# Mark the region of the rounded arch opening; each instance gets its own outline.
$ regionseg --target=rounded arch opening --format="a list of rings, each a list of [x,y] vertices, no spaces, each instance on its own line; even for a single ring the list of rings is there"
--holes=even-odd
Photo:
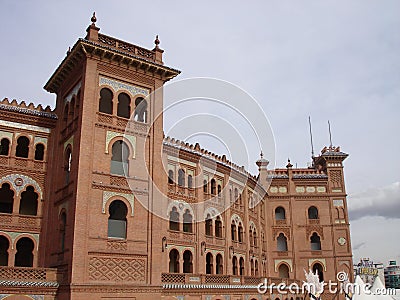
[[[126,239],[127,227],[127,217],[128,209],[126,205],[123,201],[119,200],[115,200],[111,202],[109,207],[108,230],[108,237],[113,238]]]

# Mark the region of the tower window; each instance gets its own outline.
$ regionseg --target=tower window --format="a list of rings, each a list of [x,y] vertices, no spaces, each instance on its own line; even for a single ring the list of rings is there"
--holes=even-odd
[[[172,273],[179,273],[179,252],[175,249],[174,249],[170,251],[169,256],[170,259],[169,264],[169,272]]]
[[[27,137],[23,136],[22,136],[17,139],[16,155],[17,157],[28,158],[29,152],[29,140]]]
[[[312,250],[321,250],[321,243],[320,238],[317,233],[314,232],[311,237],[310,240],[311,251]]]
[[[308,218],[311,219],[317,219],[319,218],[318,214],[318,210],[315,206],[311,206],[308,210]]]
[[[281,264],[278,269],[279,274],[279,278],[289,278],[289,269],[287,265],[285,264]]]
[[[10,245],[9,241],[6,237],[2,236],[0,236],[0,266],[8,266],[8,261],[9,255],[8,253],[9,249],[9,245]]]
[[[317,273],[319,277],[319,280],[320,282],[324,281],[323,267],[322,266],[320,263],[315,263],[313,266],[313,273]]]
[[[192,175],[188,175],[188,188],[193,188],[193,179]]]
[[[285,220],[286,218],[285,213],[285,209],[282,207],[277,207],[275,210],[275,219],[278,220]]]
[[[183,169],[179,169],[178,172],[178,185],[182,187],[186,186],[185,185],[185,171]]]
[[[15,266],[18,267],[33,267],[33,256],[34,244],[33,242],[30,238],[24,237],[20,239],[19,239],[16,245],[17,251],[15,255]]]
[[[216,194],[216,183],[215,179],[211,179],[211,194],[214,195]]]
[[[193,266],[192,259],[193,257],[191,251],[187,250],[183,253],[183,273],[193,273]]]
[[[64,175],[65,180],[65,184],[67,184],[70,182],[70,178],[72,159],[72,154],[70,146],[69,148],[68,146],[64,156],[64,169],[65,177]]]
[[[217,254],[216,259],[216,274],[223,274],[223,259],[221,254]]]
[[[212,226],[213,228],[212,220],[210,214],[207,214],[206,220],[205,223],[205,229],[206,235],[211,236],[212,236]]]
[[[281,232],[277,238],[277,251],[288,251],[287,243],[287,239],[285,235],[282,233]]]
[[[238,240],[239,242],[243,242],[243,228],[241,223],[239,223],[238,230]]]
[[[176,207],[173,207],[170,213],[169,222],[169,228],[170,230],[179,231],[179,214]]]
[[[146,123],[147,121],[147,102],[144,98],[140,97],[138,97],[135,101],[135,105],[134,120],[140,122]]]
[[[108,89],[107,88],[103,88],[100,92],[99,109],[99,111],[103,113],[112,114],[113,112],[113,101],[112,103],[113,96],[112,92]]]
[[[129,96],[127,94],[123,93],[122,93],[118,95],[118,102],[117,111],[117,115],[124,118],[130,118],[131,110],[130,101],[131,101]]]
[[[14,192],[10,187],[10,184],[4,182],[0,190],[0,213],[7,213],[11,214],[13,210]]]
[[[129,149],[126,143],[122,141],[117,141],[113,144],[112,149],[111,167],[110,170],[111,174],[122,175],[128,176],[129,172]]]
[[[213,274],[213,257],[211,253],[207,253],[206,258],[206,274]]]
[[[216,220],[215,221],[215,236],[221,238],[222,236],[222,222],[220,216],[217,216]]]
[[[232,260],[233,275],[238,275],[238,263],[237,258],[235,255]]]
[[[40,143],[36,145],[35,150],[35,160],[43,161],[44,157],[44,152],[45,148],[43,144]]]
[[[244,266],[244,259],[241,257],[239,260],[239,275],[243,276],[245,271]]]
[[[110,204],[109,208],[108,231],[108,238],[117,238],[126,239],[127,220],[126,218],[128,209],[124,202],[120,200],[115,200]]]
[[[38,194],[33,190],[35,189],[31,186],[26,187],[26,191],[22,192],[19,210],[19,214],[24,215],[33,215],[33,216],[37,215],[38,201]]]
[[[171,170],[169,170],[168,173],[168,184],[173,184],[174,182],[174,172]]]
[[[191,233],[193,229],[192,228],[192,215],[191,215],[189,210],[187,209],[183,215],[183,222],[184,220],[183,227],[183,231]]]
[[[1,138],[0,147],[0,155],[5,155],[6,157],[9,153],[9,148],[10,142],[7,138],[3,138],[2,140]]]

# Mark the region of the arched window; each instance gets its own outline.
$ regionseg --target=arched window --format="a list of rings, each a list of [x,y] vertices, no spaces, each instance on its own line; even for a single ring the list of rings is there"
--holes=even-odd
[[[179,214],[176,207],[173,207],[171,211],[170,210],[169,224],[169,228],[170,230],[179,231]]]
[[[253,246],[253,233],[251,228],[249,231],[249,238],[250,246]]]
[[[211,193],[212,195],[216,195],[216,183],[215,179],[211,179]]]
[[[217,187],[217,191],[219,198],[221,196],[221,192],[222,190],[221,185],[218,185]]]
[[[15,267],[33,267],[33,254],[34,244],[33,242],[30,238],[24,237],[20,239],[19,239],[16,245],[17,251],[15,255]]]
[[[246,274],[244,274],[245,270],[244,265],[244,260],[242,256],[239,260],[239,275],[243,275],[242,276]]]
[[[75,109],[75,97],[73,98],[72,99],[70,103],[69,116],[70,120],[73,120],[74,119]]]
[[[259,273],[258,260],[255,260],[255,276],[259,276]]]
[[[192,175],[188,175],[188,188],[193,188],[193,179]]]
[[[2,236],[0,236],[0,266],[8,266],[8,262],[9,254],[8,252],[9,248],[9,241],[6,237]]]
[[[238,190],[236,187],[234,190],[234,202],[236,202],[237,201],[239,196],[238,191]]]
[[[112,174],[129,176],[129,149],[126,143],[120,140],[114,143],[112,147],[112,153],[111,164],[110,173]]]
[[[69,113],[69,104],[66,104],[64,108],[64,113],[63,118],[64,126],[67,125],[68,121]]]
[[[285,213],[285,209],[282,207],[277,207],[275,210],[275,219],[278,220],[285,220],[286,218]]]
[[[321,243],[320,238],[317,233],[314,232],[311,237],[310,240],[311,251],[312,250],[321,250]]]
[[[193,218],[189,210],[187,208],[185,212],[183,215],[183,231],[185,232],[189,232],[189,233],[193,232],[192,229],[192,222]]]
[[[233,275],[238,275],[238,263],[237,258],[235,255],[232,260],[232,263]]]
[[[250,272],[251,276],[254,276],[254,260],[252,259],[250,259],[250,264],[251,274]]]
[[[64,252],[65,248],[65,243],[66,227],[67,219],[65,211],[61,213],[60,219],[60,223],[59,227],[60,235],[60,244],[61,252]]]
[[[99,109],[99,111],[103,113],[112,114],[113,112],[113,104],[112,100],[113,98],[113,94],[110,90],[106,88],[102,88],[100,92]]]
[[[25,191],[21,193],[21,197],[19,210],[19,214],[24,215],[33,215],[33,216],[37,215],[38,201],[38,194],[34,191],[34,187],[32,186],[28,186]]]
[[[277,238],[277,251],[288,251],[287,243],[287,239],[285,235],[282,233],[281,232]]]
[[[231,237],[232,241],[236,241],[236,226],[234,222],[232,220],[231,227]]]
[[[223,259],[221,254],[217,254],[216,259],[216,274],[223,274]]]
[[[239,223],[238,230],[238,240],[239,242],[243,242],[243,228],[241,223]]]
[[[120,200],[114,200],[109,207],[108,230],[108,238],[117,238],[126,239],[127,225],[127,221],[126,217],[127,215],[128,209],[124,202]]]
[[[146,123],[147,121],[147,102],[144,98],[140,97],[138,97],[135,101],[135,105],[134,120],[139,122],[143,122]]]
[[[186,186],[185,185],[185,171],[183,169],[179,169],[178,172],[178,185],[182,187]]]
[[[315,206],[311,206],[310,208],[309,206],[308,213],[308,218],[311,219],[317,219],[319,218],[318,214],[318,210]]]
[[[125,93],[122,93],[118,95],[117,115],[118,116],[125,118],[130,118],[131,110],[130,101],[131,101],[129,96]]]
[[[211,253],[207,253],[206,258],[206,274],[213,274],[213,257]]]
[[[9,150],[10,142],[7,138],[3,138],[2,140],[1,138],[0,147],[0,155],[5,155],[6,157],[9,153]]]
[[[169,256],[169,272],[172,273],[179,273],[179,252],[175,249],[174,249],[170,251]]]
[[[279,278],[289,278],[289,269],[287,265],[285,264],[281,264],[278,269],[279,274]]]
[[[183,254],[183,273],[193,273],[192,255],[192,253],[188,250],[186,250]]]
[[[35,150],[35,160],[43,161],[44,157],[44,153],[45,147],[43,144],[40,143],[36,145]]]
[[[11,214],[13,211],[14,191],[10,189],[10,184],[4,182],[0,190],[0,213],[7,213]]]
[[[29,152],[29,140],[27,137],[23,136],[22,136],[17,139],[16,156],[17,157],[28,158]]]
[[[64,172],[65,184],[68,184],[70,180],[70,176],[72,159],[72,154],[70,146],[69,148],[68,146],[64,156]]]
[[[207,180],[204,180],[203,183],[203,192],[207,194],[208,192],[208,184]]]
[[[317,273],[319,277],[319,280],[321,283],[324,279],[323,268],[321,264],[319,263],[315,263],[313,266],[312,271],[313,269],[313,273]]]
[[[171,170],[169,170],[168,173],[168,184],[173,184],[174,182],[174,172]]]
[[[205,222],[205,229],[206,235],[211,236],[212,236],[212,226],[213,228],[212,220],[210,214],[207,214],[207,216]]]
[[[215,236],[221,238],[222,236],[222,222],[220,216],[217,216],[215,222]]]
[[[257,247],[257,233],[255,229],[254,228],[253,235],[253,240],[254,242],[253,243],[254,247]]]

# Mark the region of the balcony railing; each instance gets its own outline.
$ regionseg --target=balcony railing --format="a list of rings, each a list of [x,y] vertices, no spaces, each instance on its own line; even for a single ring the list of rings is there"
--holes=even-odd
[[[19,228],[22,227],[26,229],[38,231],[40,230],[41,217],[37,216],[26,215],[12,214],[0,213],[0,225],[3,227],[12,227],[14,226]]]
[[[57,269],[43,268],[37,268],[15,267],[0,267],[0,281],[4,281],[9,282],[13,281],[15,286],[15,282],[22,285],[48,287],[58,287],[57,278]],[[27,282],[29,284],[23,284]]]

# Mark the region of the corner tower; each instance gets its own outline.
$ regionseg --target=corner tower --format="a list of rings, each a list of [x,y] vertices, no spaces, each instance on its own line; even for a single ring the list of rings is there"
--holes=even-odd
[[[52,140],[53,161],[49,163],[49,205],[44,221],[47,226],[43,226],[44,245],[41,258],[46,267],[57,267],[62,275],[59,299],[78,298],[89,298],[92,292],[107,294],[119,284],[127,286],[150,286],[155,283],[152,275],[157,273],[151,263],[153,256],[152,235],[157,234],[156,223],[152,221],[153,216],[140,204],[156,202],[149,178],[162,186],[161,175],[154,175],[155,166],[160,166],[163,137],[163,121],[162,117],[163,103],[162,88],[164,83],[178,75],[179,71],[165,66],[162,59],[163,51],[159,47],[159,39],[155,39],[155,47],[150,50],[101,34],[96,24],[96,18],[93,13],[92,23],[87,29],[87,36],[77,41],[46,84],[44,89],[57,95],[55,111],[59,117]]]

